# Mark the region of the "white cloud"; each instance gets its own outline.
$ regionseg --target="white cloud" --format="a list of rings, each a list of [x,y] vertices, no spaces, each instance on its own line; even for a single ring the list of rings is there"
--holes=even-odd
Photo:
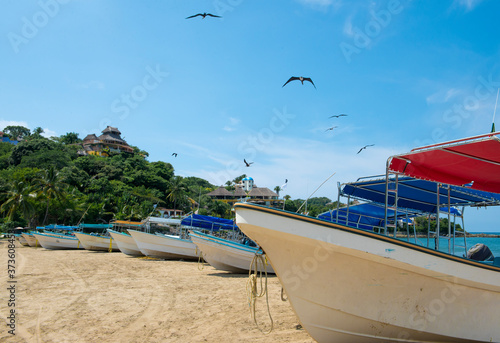
[[[57,137],[57,136],[56,132],[51,130],[47,128],[44,128],[43,131],[42,136],[48,138],[53,137]]]
[[[22,121],[12,121],[0,119],[0,130],[3,130],[5,127],[10,126],[22,126],[28,128],[28,124],[26,122]]]
[[[456,6],[460,6],[465,7],[467,11],[470,11],[474,9],[482,0],[455,0],[454,5]]]
[[[455,88],[451,88],[449,89],[443,89],[438,91],[433,94],[432,94],[426,98],[426,102],[429,104],[440,103],[446,103],[446,102],[462,93],[463,93],[463,91]]]
[[[299,2],[304,5],[308,6],[314,9],[323,10],[331,6],[332,6],[336,9],[338,9],[341,5],[341,1],[337,0],[296,0]]]

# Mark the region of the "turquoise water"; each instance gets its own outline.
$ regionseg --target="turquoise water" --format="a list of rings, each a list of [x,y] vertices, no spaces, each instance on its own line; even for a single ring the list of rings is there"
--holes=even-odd
[[[473,246],[478,243],[482,243],[486,245],[491,251],[495,257],[500,257],[500,238],[496,237],[467,237],[467,249],[469,249]],[[455,237],[455,255],[462,256],[466,254],[466,251],[464,247],[464,241],[463,237]],[[439,250],[444,252],[448,252],[448,239],[444,238],[440,238],[439,245]],[[427,238],[418,238],[418,244],[423,246],[427,246]],[[430,238],[429,245],[430,248],[434,249],[434,240]],[[500,233],[493,233],[489,232],[488,234],[495,234],[500,235]],[[414,242],[414,239],[410,239],[410,242]]]

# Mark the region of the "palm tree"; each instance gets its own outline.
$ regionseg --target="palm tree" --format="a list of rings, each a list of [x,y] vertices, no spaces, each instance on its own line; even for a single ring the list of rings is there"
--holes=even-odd
[[[25,220],[30,224],[33,218],[35,212],[35,208],[33,202],[32,187],[24,181],[15,181],[10,184],[10,188],[3,195],[3,200],[5,200],[0,207],[0,212],[7,214],[7,218],[11,221],[18,210],[21,212]]]
[[[169,187],[167,197],[167,199],[174,202],[174,209],[176,209],[176,205],[177,201],[185,199],[187,195],[188,189],[186,185],[184,183],[182,177],[178,176],[174,176],[169,183]]]
[[[44,219],[41,226],[44,226],[46,222],[48,216],[50,200],[55,198],[61,201],[65,198],[66,194],[65,187],[67,186],[63,181],[62,183],[62,178],[52,165],[48,170],[44,170],[39,178],[35,179],[35,187],[38,192],[38,196],[45,197],[46,201],[46,209]]]
[[[280,186],[276,186],[274,189],[274,190],[278,195],[279,198],[279,193],[281,189],[281,187]]]

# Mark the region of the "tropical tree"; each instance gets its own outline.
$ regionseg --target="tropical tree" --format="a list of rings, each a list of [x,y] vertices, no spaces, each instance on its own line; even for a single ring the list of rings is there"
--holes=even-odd
[[[169,182],[169,185],[167,193],[167,198],[169,201],[173,201],[174,205],[174,209],[176,209],[176,205],[178,201],[181,201],[185,199],[187,195],[188,191],[188,189],[184,183],[182,177],[178,176],[174,176]]]
[[[73,132],[69,132],[59,137],[59,142],[66,145],[78,143],[82,142],[82,140],[78,137],[78,133]]]
[[[281,187],[280,186],[276,186],[274,189],[274,190],[278,195],[279,198],[279,193],[281,189]]]
[[[10,183],[9,187],[2,195],[2,199],[3,203],[0,207],[0,212],[5,213],[11,222],[17,211],[21,212],[24,219],[30,224],[31,224],[35,211],[33,193],[33,187],[24,181],[14,181]]]
[[[8,135],[11,139],[15,140],[22,139],[27,137],[31,134],[29,129],[25,127],[21,126],[8,126],[3,129],[4,133]]]
[[[40,177],[35,180],[35,186],[34,186],[37,191],[39,197],[45,199],[46,205],[45,215],[42,224],[44,226],[46,222],[48,215],[49,210],[49,206],[51,199],[56,199],[61,201],[65,198],[66,194],[66,189],[67,185],[62,181],[62,177],[57,170],[56,172],[55,167],[51,167],[47,170],[42,171]]]

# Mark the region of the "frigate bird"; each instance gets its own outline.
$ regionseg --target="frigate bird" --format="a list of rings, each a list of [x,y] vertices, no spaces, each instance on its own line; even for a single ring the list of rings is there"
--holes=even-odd
[[[249,166],[255,162],[247,162],[245,158],[244,160],[244,164],[245,162],[246,167],[251,167]]]
[[[298,77],[292,76],[282,87],[282,88],[287,84],[292,81],[297,80],[301,81],[302,85],[304,81],[308,81],[316,88],[311,78],[307,77],[301,77],[303,76]]]
[[[364,149],[368,148],[366,147],[374,146],[374,144],[369,144],[371,145],[367,145],[361,148],[357,153],[358,154]]]
[[[337,118],[345,116],[347,116],[347,114],[342,114],[338,115],[333,115],[328,118]]]
[[[332,127],[331,127],[326,130],[325,131],[325,132],[331,130],[332,130],[338,127],[339,126],[334,126]]]
[[[201,16],[203,20],[204,19],[208,16],[212,17],[221,18],[221,16],[215,15],[208,13],[204,12],[206,13],[200,13],[190,16],[184,19],[188,19],[193,18],[199,16]]]
[[[172,156],[177,157],[177,153],[172,153]]]

